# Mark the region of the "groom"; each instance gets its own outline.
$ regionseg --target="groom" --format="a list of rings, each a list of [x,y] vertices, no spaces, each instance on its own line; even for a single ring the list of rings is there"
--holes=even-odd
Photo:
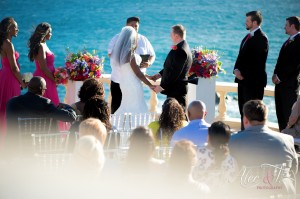
[[[167,95],[167,97],[174,97],[183,107],[185,111],[186,107],[186,96],[188,88],[187,85],[187,74],[192,64],[192,55],[188,44],[185,39],[186,35],[186,31],[183,25],[178,24],[172,27],[170,36],[174,45],[173,45],[171,50],[168,55],[164,63],[164,67],[159,73],[152,76],[148,76],[148,78],[155,81],[161,77],[161,84],[155,87],[155,92],[157,93],[161,92],[163,94]]]

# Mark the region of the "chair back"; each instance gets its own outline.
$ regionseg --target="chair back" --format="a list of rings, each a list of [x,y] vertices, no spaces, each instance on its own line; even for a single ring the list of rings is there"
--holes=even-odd
[[[69,133],[69,131],[66,131],[57,133],[41,134],[31,134],[32,138],[32,143],[34,150],[34,154],[49,154],[62,153],[66,153],[68,149]]]
[[[111,123],[117,130],[122,131],[129,131],[137,127],[138,126],[146,126],[153,121],[155,121],[155,118],[156,114],[154,113],[124,113],[122,114],[112,114],[111,117]]]
[[[51,118],[18,118],[18,133],[17,137],[18,143],[16,143],[19,151],[17,152],[21,155],[33,155],[34,152],[32,134],[47,134],[51,133],[53,125],[52,124],[53,119]]]

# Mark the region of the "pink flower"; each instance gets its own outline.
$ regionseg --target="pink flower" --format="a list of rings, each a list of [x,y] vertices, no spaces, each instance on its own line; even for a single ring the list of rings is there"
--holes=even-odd
[[[172,50],[177,50],[177,45],[173,45],[171,46]]]

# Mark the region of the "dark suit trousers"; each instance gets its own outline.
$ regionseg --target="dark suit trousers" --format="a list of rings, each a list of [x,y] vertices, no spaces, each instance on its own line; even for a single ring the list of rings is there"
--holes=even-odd
[[[244,130],[243,119],[243,107],[246,102],[250,100],[254,100],[257,99],[261,100],[263,99],[264,91],[264,87],[262,86],[254,86],[256,85],[246,86],[247,85],[238,84],[238,99],[239,109],[241,117],[241,130]]]
[[[122,94],[119,83],[118,83],[111,81],[111,85],[110,87],[112,100],[111,101],[111,114],[115,114],[114,113],[120,106],[122,98]]]
[[[281,131],[286,128],[289,118],[293,104],[297,101],[297,97],[298,89],[293,88],[293,86],[289,87],[290,86],[285,86],[281,83],[275,86],[275,97],[276,113],[278,121],[279,126],[279,130]]]

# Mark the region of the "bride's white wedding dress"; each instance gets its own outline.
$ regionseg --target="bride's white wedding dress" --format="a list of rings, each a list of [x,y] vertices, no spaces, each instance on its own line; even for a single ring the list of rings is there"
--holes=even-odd
[[[121,71],[120,87],[122,94],[122,98],[120,107],[117,110],[114,114],[133,113],[147,113],[149,112],[145,101],[144,96],[143,86],[141,81],[135,74],[131,67],[130,62],[123,64],[120,69]],[[136,62],[139,66],[141,62],[142,61],[140,56],[136,54],[134,56],[135,60],[136,58]]]

